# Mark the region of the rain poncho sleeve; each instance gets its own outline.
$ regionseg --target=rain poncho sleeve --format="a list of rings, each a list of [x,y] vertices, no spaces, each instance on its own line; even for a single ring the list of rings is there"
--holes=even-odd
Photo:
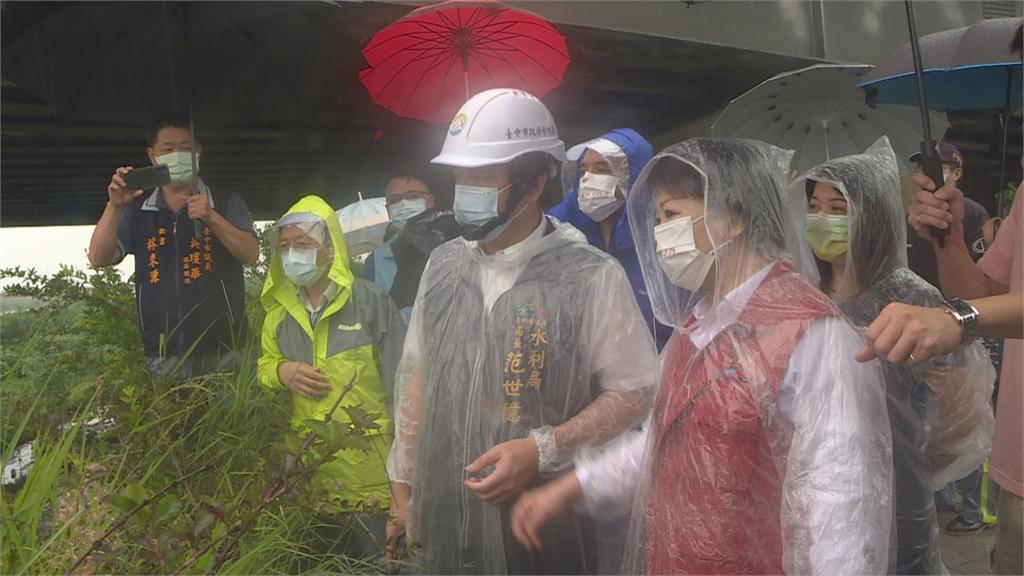
[[[597,518],[617,515],[629,512],[638,477],[641,471],[645,446],[650,425],[648,418],[639,430],[628,430],[605,446],[594,449],[582,451],[576,458],[574,472],[583,492],[582,508],[590,515]]]
[[[787,573],[830,575],[835,574],[884,574],[888,568],[889,525],[892,503],[889,488],[891,484],[891,437],[877,432],[888,427],[881,371],[877,363],[863,364],[856,362],[855,356],[863,345],[857,333],[840,318],[828,318],[813,322],[794,351],[780,389],[778,404],[780,414],[793,431],[790,445],[784,456],[777,454],[775,459],[786,462],[782,501],[783,565]]]
[[[395,375],[395,382],[400,385],[400,392],[397,385],[394,394],[395,440],[392,445],[387,462],[387,470],[391,482],[411,485],[413,468],[415,459],[416,437],[422,404],[422,379],[420,367],[421,360],[418,336],[421,332],[421,321],[418,308],[414,306],[406,334],[402,354]],[[425,272],[429,268],[429,260]]]
[[[530,432],[539,447],[539,471],[545,475],[563,469],[572,462],[576,449],[585,446],[603,444],[631,425],[638,423],[647,411],[656,379],[657,361],[653,343],[622,268],[611,260],[599,270],[594,280],[595,288],[589,295],[583,324],[589,327],[588,341],[592,347],[591,356],[592,378],[601,391],[594,401],[571,419],[556,428],[543,427]],[[605,307],[611,302],[626,306],[634,313],[621,315],[608,314]]]
[[[989,354],[979,340],[944,356],[934,357],[914,368],[914,372],[927,384],[933,396],[924,421],[928,436],[924,450],[931,466],[931,488],[937,491],[950,482],[963,478],[976,469],[991,447],[991,437],[994,424],[993,410],[990,402],[995,374]]]
[[[894,492],[896,539],[896,570],[900,573],[938,573],[944,571],[938,549],[938,526],[931,493],[951,481],[962,478],[975,469],[989,451],[994,419],[990,402],[995,374],[983,345],[977,341],[914,366],[896,365],[881,361],[886,387],[886,400],[893,437]],[[840,193],[847,202],[848,244],[844,260],[829,264],[813,256],[805,270],[814,283],[824,277],[836,295],[837,304],[855,326],[866,328],[888,303],[897,302],[926,307],[937,307],[943,300],[938,290],[906,268],[905,225],[899,194],[898,167],[888,140],[883,137],[862,154],[834,159],[798,178],[790,189],[792,206],[806,206],[815,183],[825,183]],[[837,283],[830,280],[837,266],[842,266],[842,281]]]

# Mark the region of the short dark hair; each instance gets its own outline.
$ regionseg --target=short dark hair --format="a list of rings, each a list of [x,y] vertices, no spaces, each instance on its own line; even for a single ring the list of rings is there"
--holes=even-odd
[[[1010,49],[1011,53],[1020,53],[1024,52],[1024,25],[1017,28],[1017,30],[1012,40],[1010,45]]]
[[[147,132],[147,139],[149,146],[154,146],[157,140],[159,131],[165,128],[179,128],[191,131],[191,123],[188,116],[177,113],[168,113],[156,119],[150,126]],[[193,138],[198,142],[198,140],[193,134]]]
[[[451,199],[454,183],[450,171],[429,164],[418,162],[410,162],[396,166],[386,173],[385,179],[382,183],[382,189],[395,179],[413,179],[423,183],[434,198],[434,205],[438,208],[449,208],[451,204]]]
[[[512,160],[509,166],[509,175],[512,186],[512,198],[522,198],[525,190],[533,186],[541,175],[548,175],[544,189],[538,200],[539,207],[543,210],[550,208],[554,200],[560,197],[557,188],[561,183],[557,170],[561,168],[560,163],[555,161],[553,157],[543,152],[529,152]]]
[[[438,193],[437,173],[428,166],[417,164],[407,164],[398,166],[386,174],[385,186],[392,181],[398,179],[412,179],[423,183],[428,189],[433,196]]]

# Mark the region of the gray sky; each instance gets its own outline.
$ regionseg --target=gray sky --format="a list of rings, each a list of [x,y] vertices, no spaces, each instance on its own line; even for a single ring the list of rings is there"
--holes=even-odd
[[[87,268],[89,264],[86,255],[88,246],[94,226],[90,225],[64,226],[0,228],[0,268],[19,266],[23,268],[34,268],[41,274],[51,274],[57,272],[61,264],[68,264],[78,268]],[[129,255],[117,266],[126,279],[133,271],[134,267],[133,256]],[[8,280],[0,280],[0,288],[9,284]]]
[[[0,228],[0,267],[5,268],[20,266],[24,268],[35,268],[39,273],[50,274],[57,272],[61,263],[81,268],[89,267],[86,253],[94,226],[87,225],[81,226],[59,226]],[[126,277],[131,274],[134,264],[130,255],[117,267]],[[11,282],[0,279],[0,286],[5,286]]]

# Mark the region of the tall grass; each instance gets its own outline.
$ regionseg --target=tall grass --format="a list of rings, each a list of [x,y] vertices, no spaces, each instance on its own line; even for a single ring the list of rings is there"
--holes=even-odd
[[[258,386],[255,373],[256,345],[242,346],[249,356],[235,373],[212,375],[178,382],[152,380],[143,366],[135,332],[131,341],[106,337],[109,330],[119,330],[134,319],[134,300],[124,297],[132,287],[106,275],[97,278],[70,271],[59,278],[39,277],[22,292],[43,301],[43,308],[29,312],[37,325],[23,331],[17,342],[4,342],[0,392],[4,462],[25,439],[34,439],[34,463],[23,486],[0,491],[0,522],[3,536],[0,572],[5,574],[40,573],[217,573],[377,572],[375,565],[320,551],[315,533],[326,497],[311,479],[340,446],[369,431],[334,421],[303,441],[289,429],[290,395],[269,393]],[[26,371],[23,360],[38,356],[39,348],[47,346],[53,323],[71,303],[85,308],[87,320],[77,315],[72,327],[84,334],[81,346],[101,347],[119,342],[108,354],[95,355],[85,352]],[[94,383],[85,401],[60,396],[66,373],[78,374]],[[112,419],[111,428],[100,431],[83,424],[94,419]],[[9,412],[9,398],[17,399],[15,413]],[[40,417],[53,412],[64,416],[54,419]],[[259,334],[259,325],[252,325],[251,336]],[[288,457],[297,461],[286,471]],[[5,315],[0,328],[10,325]]]
[[[52,440],[46,437],[38,438],[33,468],[22,489],[9,497],[5,494],[0,500],[0,516],[3,538],[2,572],[6,574],[39,573],[38,567],[45,558],[44,554],[54,546],[66,533],[68,525],[57,527],[49,526],[44,530],[43,522],[48,511],[52,511],[57,505],[56,496],[65,465],[80,429],[78,425],[73,425]],[[17,430],[23,430],[34,412],[30,410],[23,417]],[[9,461],[12,449],[4,452],[4,461]]]

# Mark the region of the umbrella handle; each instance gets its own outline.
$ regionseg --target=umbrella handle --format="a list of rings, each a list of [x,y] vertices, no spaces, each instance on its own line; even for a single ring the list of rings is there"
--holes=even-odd
[[[943,183],[941,160],[931,136],[930,119],[928,113],[927,95],[922,62],[916,27],[916,20],[912,0],[905,0],[905,6],[909,31],[911,52],[915,73],[924,140],[921,144],[921,164],[924,174],[930,178],[938,189]],[[943,229],[928,226],[931,237],[938,239],[939,248],[945,248],[944,238],[950,234],[949,228]]]
[[[936,190],[943,185],[943,175],[941,159],[937,153],[935,147],[935,143],[927,140],[921,143],[921,157],[919,162],[923,173],[930,178],[935,185]],[[950,228],[940,229],[928,225],[928,230],[931,236],[938,239],[940,249],[945,247],[944,238],[950,235]]]

